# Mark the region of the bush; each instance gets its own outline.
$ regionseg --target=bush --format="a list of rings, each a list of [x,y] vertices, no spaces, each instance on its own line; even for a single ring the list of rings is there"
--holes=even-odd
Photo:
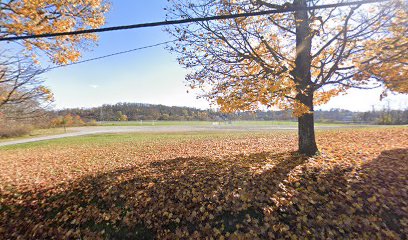
[[[17,137],[29,134],[32,130],[32,126],[30,125],[18,123],[8,122],[0,122],[0,138],[6,138]]]
[[[86,122],[86,126],[97,126],[98,124],[96,120],[91,120],[88,122]]]

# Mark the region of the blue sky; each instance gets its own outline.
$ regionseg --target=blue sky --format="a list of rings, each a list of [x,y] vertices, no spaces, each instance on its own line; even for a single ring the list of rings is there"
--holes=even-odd
[[[197,99],[194,93],[187,93],[188,88],[184,86],[184,78],[186,71],[177,64],[176,57],[162,47],[156,47],[113,57],[53,70],[45,75],[46,83],[54,92],[56,101],[55,108],[84,107],[90,107],[121,102],[135,102],[205,108],[209,108],[209,103],[202,99]],[[86,59],[162,42],[169,40],[169,35],[160,28],[141,29],[101,33],[99,43],[90,51],[84,53],[82,59]],[[155,0],[151,1],[145,0],[112,0],[111,10],[107,17],[107,26],[123,25],[146,22],[161,21],[165,19],[165,12],[163,8],[167,5],[167,0]],[[386,103],[378,101],[381,90],[352,90],[348,95],[335,98],[320,109],[340,108],[358,111],[370,110],[374,104],[378,109]],[[391,102],[391,106],[395,108],[406,108],[408,104],[408,96],[399,95],[386,98]]]

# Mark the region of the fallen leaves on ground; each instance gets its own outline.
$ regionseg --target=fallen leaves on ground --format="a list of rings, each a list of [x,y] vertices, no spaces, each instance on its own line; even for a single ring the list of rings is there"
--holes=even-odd
[[[408,228],[408,129],[398,128],[328,131],[318,132],[318,140],[322,154],[313,158],[307,158],[296,154],[296,135],[292,133],[272,133],[200,138],[189,138],[178,140],[131,142],[71,145],[50,148],[41,147],[0,151],[0,239],[42,239],[47,238],[64,239],[204,239],[302,239],[307,238],[340,239],[407,239]]]

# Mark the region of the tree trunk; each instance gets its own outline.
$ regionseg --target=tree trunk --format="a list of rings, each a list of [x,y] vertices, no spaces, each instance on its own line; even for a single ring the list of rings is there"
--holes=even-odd
[[[309,23],[308,11],[298,11],[294,13],[296,22],[296,52],[295,67],[293,73],[297,87],[297,93],[296,100],[308,107],[311,113],[302,116],[298,118],[299,150],[300,153],[310,156],[316,154],[318,150],[316,145],[314,129],[313,100],[314,87],[311,78],[311,65],[312,59],[311,55],[312,41],[312,34]],[[299,7],[307,7],[307,0],[294,0],[293,5]]]
[[[299,152],[308,156],[314,156],[318,151],[315,138],[314,122],[313,103],[313,93],[309,93],[309,95],[298,95],[298,100],[310,108],[311,113],[305,114],[298,118],[298,128],[299,148]]]

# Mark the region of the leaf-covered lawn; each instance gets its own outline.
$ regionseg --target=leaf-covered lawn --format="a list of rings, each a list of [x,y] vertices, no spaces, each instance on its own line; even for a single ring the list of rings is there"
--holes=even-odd
[[[153,135],[143,140],[109,141],[102,143],[90,142],[78,144],[54,145],[40,145],[26,148],[0,149],[0,239],[42,239],[46,238],[97,239],[175,239],[179,238],[250,239],[302,239],[306,238],[339,239],[406,239],[408,231],[408,129],[398,128],[328,131],[318,132],[318,141],[323,154],[310,160],[296,154],[296,135],[292,133],[275,133],[214,136],[157,137]]]

